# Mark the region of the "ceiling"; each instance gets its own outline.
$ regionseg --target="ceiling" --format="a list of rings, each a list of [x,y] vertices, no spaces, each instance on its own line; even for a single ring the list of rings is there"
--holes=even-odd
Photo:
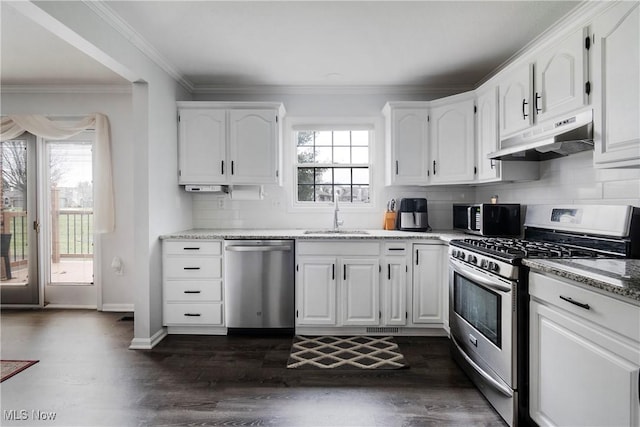
[[[126,22],[149,52],[154,52],[194,89],[255,86],[417,86],[429,88],[472,87],[579,4],[575,1],[372,1],[283,1],[108,1],[101,4]],[[58,84],[116,84],[125,82],[122,78],[3,4],[2,8],[1,83],[15,85]]]

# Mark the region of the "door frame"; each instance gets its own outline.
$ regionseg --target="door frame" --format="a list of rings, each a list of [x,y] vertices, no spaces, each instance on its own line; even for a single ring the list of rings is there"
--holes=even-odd
[[[26,143],[27,188],[25,202],[27,212],[26,219],[27,240],[28,244],[28,273],[30,280],[27,284],[27,291],[22,287],[18,288],[5,285],[2,290],[3,294],[9,293],[9,300],[13,295],[20,299],[23,295],[36,300],[35,302],[21,303],[9,303],[0,305],[1,308],[35,308],[42,307],[43,302],[40,290],[40,272],[39,268],[40,258],[40,253],[39,248],[40,242],[39,233],[34,228],[35,221],[38,221],[40,199],[38,193],[38,179],[39,175],[38,160],[38,139],[35,135],[28,133],[24,133],[12,140],[24,140]]]
[[[57,142],[37,136],[38,170],[39,174],[38,185],[38,214],[41,225],[41,231],[38,236],[39,252],[39,278],[40,306],[47,309],[95,309],[100,311],[102,307],[102,294],[99,265],[100,247],[100,235],[95,233],[93,237],[93,286],[95,296],[93,303],[83,304],[52,303],[45,305],[46,289],[49,285],[48,280],[50,276],[50,221],[50,195],[48,191],[49,182],[48,157],[47,142]],[[88,130],[58,142],[62,142],[85,141],[90,140],[92,144],[92,181],[95,168],[95,134],[93,130]],[[59,286],[79,287],[84,285],[54,285]],[[87,133],[92,134],[87,137]]]

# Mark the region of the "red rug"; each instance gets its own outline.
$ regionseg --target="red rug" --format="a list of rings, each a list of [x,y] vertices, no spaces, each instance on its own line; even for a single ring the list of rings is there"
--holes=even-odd
[[[0,375],[1,373],[0,383],[11,377],[28,368],[38,362],[38,360],[0,360]]]

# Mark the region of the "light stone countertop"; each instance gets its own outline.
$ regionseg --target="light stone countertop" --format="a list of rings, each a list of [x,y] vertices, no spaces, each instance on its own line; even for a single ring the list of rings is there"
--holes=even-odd
[[[640,305],[640,259],[618,259],[586,258],[584,259],[524,259],[522,263],[532,270],[551,274],[578,282],[589,287],[593,287],[610,293],[636,305]]]
[[[322,233],[306,234],[305,230],[324,231],[326,229],[316,229],[311,228],[307,229],[193,229],[167,234],[160,236],[160,240],[193,239],[269,239],[322,240],[368,240],[375,239],[420,240],[439,240],[447,243],[454,239],[459,239],[472,237],[463,233],[451,230],[424,232],[410,232],[391,230],[370,229],[364,230],[351,230],[355,233],[342,233],[338,234],[332,233]],[[366,230],[367,234],[358,233]]]

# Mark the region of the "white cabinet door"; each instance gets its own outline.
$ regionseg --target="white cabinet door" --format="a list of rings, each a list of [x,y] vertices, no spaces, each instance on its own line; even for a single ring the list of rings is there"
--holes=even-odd
[[[407,263],[405,257],[393,256],[384,258],[383,268],[382,295],[382,321],[384,325],[395,326],[404,326],[407,322]]]
[[[226,153],[226,114],[224,110],[204,109],[188,109],[179,111],[179,184],[219,184],[225,182],[224,164]]]
[[[432,160],[431,183],[449,183],[468,182],[474,179],[475,156],[474,133],[474,99],[459,101],[450,104],[432,108],[430,114],[431,138],[431,156]]]
[[[640,363],[638,353],[638,343],[623,342],[615,339],[609,333],[603,333],[593,324],[574,317],[559,309],[532,301],[530,316],[531,339],[530,388],[530,415],[539,426],[636,426],[640,424],[639,383]]]
[[[587,51],[585,46],[586,30],[580,29],[569,36],[561,42],[537,56],[534,65],[535,80],[534,84],[535,92],[533,99],[533,108],[536,116],[534,121],[541,122],[578,109],[587,104],[588,98],[585,86],[587,79]]]
[[[230,130],[229,151],[229,158],[230,162],[228,174],[230,183],[245,184],[269,184],[278,182],[278,133],[277,114],[276,110],[263,109],[257,110],[245,109],[229,110],[229,126]]]
[[[640,167],[640,7],[638,2],[621,2],[608,10],[595,20],[592,27],[594,36],[593,49],[594,76],[593,80],[594,100],[594,127],[595,143],[594,162],[597,167]]]
[[[296,288],[297,308],[296,316],[298,325],[336,325],[336,277],[337,259],[330,257],[305,257],[298,257]]]
[[[488,89],[481,92],[478,95],[476,104],[477,108],[476,120],[477,160],[477,172],[476,179],[479,181],[489,181],[497,179],[500,175],[500,171],[501,161],[487,159],[487,155],[498,150],[499,146],[498,123],[498,92],[496,87],[492,85]]]
[[[378,325],[381,315],[379,301],[379,270],[380,268],[378,258],[344,258],[342,261],[342,281],[341,285],[342,317],[342,325]]]
[[[414,323],[441,323],[443,320],[443,283],[444,277],[443,270],[442,255],[443,245],[414,244],[413,249],[413,313],[412,317]]]
[[[532,112],[530,99],[532,79],[532,69],[531,65],[527,63],[514,70],[503,78],[499,85],[499,109],[500,137],[502,139],[527,128],[532,125]]]
[[[389,174],[388,185],[423,185],[428,183],[428,128],[427,123],[429,111],[425,108],[391,108],[387,115],[387,145],[387,157],[390,162],[388,166]]]

